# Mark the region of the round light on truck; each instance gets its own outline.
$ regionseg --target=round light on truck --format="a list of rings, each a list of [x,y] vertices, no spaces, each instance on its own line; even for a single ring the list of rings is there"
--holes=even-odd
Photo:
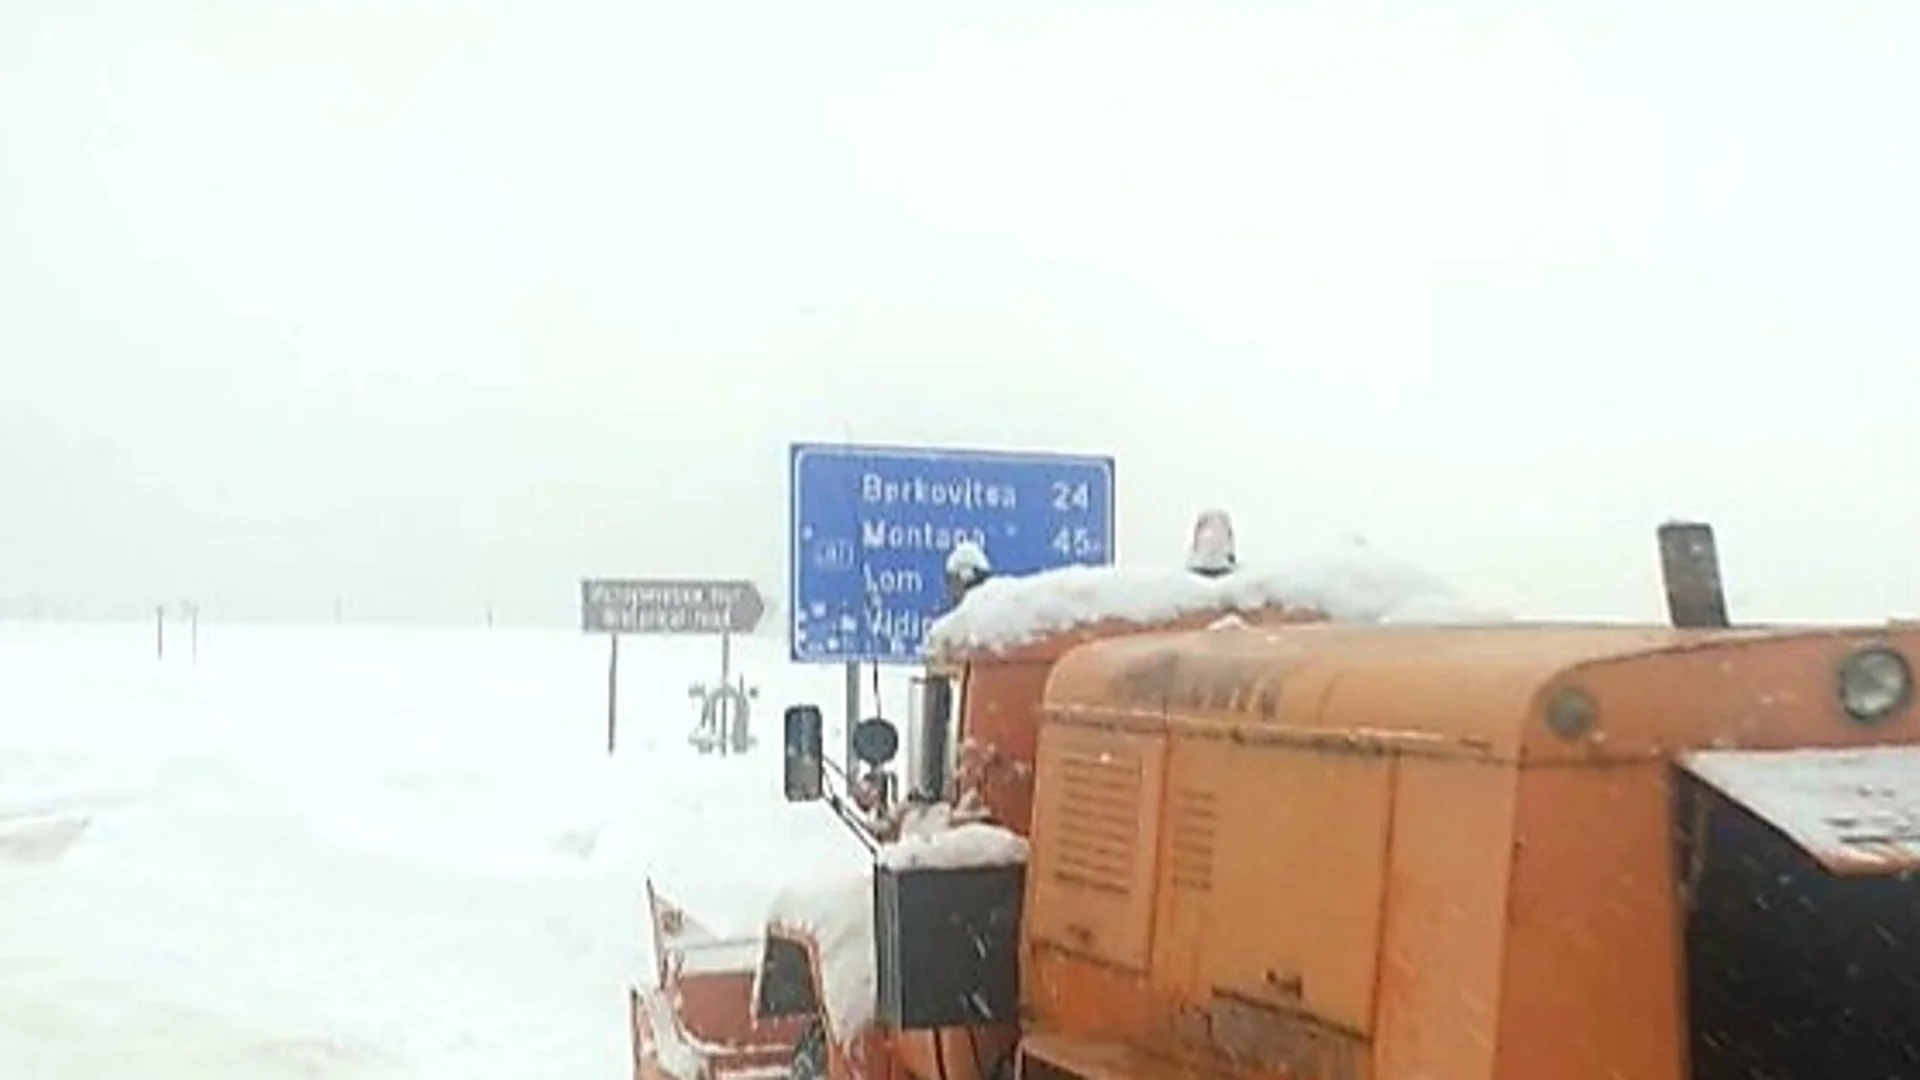
[[[1547,726],[1557,737],[1569,741],[1581,739],[1592,733],[1597,726],[1599,717],[1599,705],[1588,692],[1578,687],[1568,686],[1556,690],[1546,703],[1544,719]]]
[[[1838,689],[1842,705],[1850,716],[1863,723],[1876,723],[1886,719],[1907,706],[1913,698],[1913,678],[1910,666],[1902,654],[1883,646],[1871,646],[1852,653],[1843,660],[1838,670]]]

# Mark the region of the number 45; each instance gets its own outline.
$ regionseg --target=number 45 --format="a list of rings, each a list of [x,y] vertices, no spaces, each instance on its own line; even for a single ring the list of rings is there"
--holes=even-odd
[[[1090,507],[1090,486],[1087,482],[1073,483],[1054,481],[1052,485],[1052,508],[1058,512],[1087,511]]]

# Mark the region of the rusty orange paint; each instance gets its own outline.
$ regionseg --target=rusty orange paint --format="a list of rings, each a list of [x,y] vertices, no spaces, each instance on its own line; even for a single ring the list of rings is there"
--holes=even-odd
[[[1683,984],[1674,858],[1670,768],[1654,759],[1621,767],[1532,769],[1521,772],[1514,828],[1514,855],[1505,932],[1486,942],[1485,952],[1504,955],[1499,1023],[1492,1031],[1501,1050],[1494,1076],[1507,1080],[1547,1074],[1580,1080],[1616,1076],[1676,1080],[1684,1076]]]
[[[786,1067],[804,1026],[805,1018],[757,1018],[753,997],[757,972],[751,959],[758,951],[752,939],[721,939],[694,925],[685,911],[659,894],[649,878],[646,895],[655,960],[655,987],[645,992],[629,989],[629,1009],[635,1075],[642,1080],[685,1080],[672,1075],[664,1059],[697,1055],[706,1080],[746,1077]],[[718,948],[742,955],[739,961],[687,963],[689,953]],[[702,936],[691,944],[681,936],[691,931]],[[660,1045],[665,1039],[674,1042],[672,1049]]]
[[[717,1080],[736,1075],[753,1075],[786,1066],[803,1025],[801,1019],[754,1020],[751,1012],[752,971],[682,975],[671,983],[672,1016],[662,1019],[678,1022],[684,1034],[699,1044],[710,1076]],[[638,993],[630,991],[630,1005],[637,1073],[651,1080],[679,1080],[665,1072]]]
[[[973,792],[995,821],[1025,835],[1030,829],[1033,783],[1032,766],[1039,723],[1039,702],[1051,665],[1038,657],[976,662],[967,669],[961,701],[961,745],[955,777],[961,789]]]
[[[1680,1080],[1687,1075],[1688,1018],[1675,815],[1678,756],[1694,749],[1912,746],[1920,743],[1920,711],[1874,727],[1851,721],[1839,707],[1834,672],[1846,652],[1874,642],[1920,659],[1920,631],[1910,628],[1679,631],[1656,627],[1560,626],[1401,628],[1318,625],[1136,636],[1078,646],[1059,657],[1047,681],[1032,818],[1023,998],[1030,1015],[1026,1051],[1096,1080],[1187,1074],[1301,1080]],[[1556,732],[1546,714],[1570,687],[1593,705],[1591,729]]]
[[[1380,1076],[1487,1077],[1493,1068],[1502,972],[1499,952],[1486,946],[1502,934],[1508,914],[1504,898],[1511,859],[1510,825],[1517,809],[1517,773],[1483,768],[1477,776],[1462,776],[1462,763],[1442,759],[1404,758],[1395,763],[1392,875],[1384,915],[1378,977],[1375,1068]]]
[[[1074,647],[1091,642],[1200,629],[1219,619],[1226,609],[1203,611],[1166,623],[1141,624],[1110,620],[1091,623],[1009,650],[949,650],[934,657],[933,666],[963,678],[959,729],[962,742],[956,770],[956,789],[977,796],[996,822],[1025,836],[1031,829],[1033,778],[1043,693],[1057,661]],[[1323,620],[1325,615],[1309,610],[1276,606],[1236,613],[1251,625],[1274,625]]]
[[[893,1033],[887,1039],[887,1051],[903,1075],[949,1080],[990,1080],[992,1065],[1007,1054],[1018,1040],[1018,1029],[1012,1027],[950,1028]]]

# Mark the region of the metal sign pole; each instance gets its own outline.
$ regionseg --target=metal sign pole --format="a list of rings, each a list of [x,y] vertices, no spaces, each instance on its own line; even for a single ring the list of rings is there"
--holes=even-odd
[[[720,680],[716,690],[718,695],[715,705],[717,728],[715,733],[723,756],[730,752],[737,742],[736,728],[740,721],[730,693],[732,686],[731,663],[731,634],[723,631],[720,637]]]
[[[854,733],[862,718],[862,699],[859,663],[850,662],[845,665],[845,732],[844,763],[847,776],[856,775],[858,762],[854,747]]]
[[[609,635],[609,654],[607,678],[607,699],[606,738],[607,754],[612,757],[616,748],[619,651],[620,634],[614,633]]]

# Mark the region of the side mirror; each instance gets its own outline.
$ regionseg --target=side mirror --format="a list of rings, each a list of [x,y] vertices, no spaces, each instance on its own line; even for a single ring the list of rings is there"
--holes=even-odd
[[[824,789],[824,720],[820,709],[813,705],[794,705],[784,711],[784,772],[783,783],[785,798],[791,802],[815,801],[823,797]]]

